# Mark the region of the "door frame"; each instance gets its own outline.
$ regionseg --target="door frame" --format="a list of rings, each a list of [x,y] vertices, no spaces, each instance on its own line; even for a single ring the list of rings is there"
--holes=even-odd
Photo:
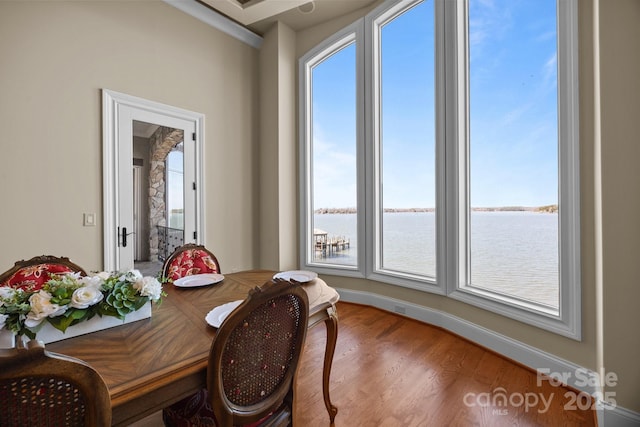
[[[119,127],[124,126],[131,126],[135,117],[128,119],[123,119],[120,114],[121,107],[125,106],[129,110],[151,113],[193,122],[196,131],[195,140],[195,215],[196,243],[205,245],[204,238],[206,234],[204,220],[205,216],[203,199],[204,189],[203,169],[204,141],[204,115],[202,114],[125,94],[102,88],[103,154],[103,244],[104,251],[103,271],[119,271],[119,240],[117,219],[119,210],[118,170],[119,160]],[[131,168],[131,163],[126,166]]]
[[[144,228],[141,224],[142,198],[142,176],[143,166],[133,165],[133,211],[134,215],[133,220],[133,225],[134,257],[134,264],[136,260],[140,260],[140,255],[143,253],[142,240],[139,236],[146,236],[140,231]]]

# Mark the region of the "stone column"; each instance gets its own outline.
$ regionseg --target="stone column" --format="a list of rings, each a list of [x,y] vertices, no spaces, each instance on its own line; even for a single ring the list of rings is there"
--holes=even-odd
[[[158,248],[159,238],[157,226],[167,226],[165,194],[165,162],[169,152],[184,139],[184,130],[161,127],[150,137],[150,162],[149,185],[149,230],[150,260],[154,261],[158,260]]]

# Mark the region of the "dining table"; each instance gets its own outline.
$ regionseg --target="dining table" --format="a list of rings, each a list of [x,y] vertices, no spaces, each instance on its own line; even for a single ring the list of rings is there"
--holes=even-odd
[[[209,351],[217,330],[205,320],[206,315],[214,308],[226,303],[246,298],[250,289],[268,282],[278,272],[270,270],[252,270],[226,274],[221,282],[206,286],[190,287],[179,287],[169,283],[162,287],[166,294],[159,304],[155,304],[149,318],[47,344],[47,350],[72,356],[81,359],[98,371],[107,384],[111,396],[112,412],[112,426],[125,426],[156,412],[206,387],[206,373],[208,366]],[[337,407],[331,403],[329,385],[332,362],[337,340],[338,328],[338,318],[335,305],[339,295],[321,279],[317,278],[302,285],[309,294],[309,328],[324,322],[327,331],[322,380],[324,402],[332,423],[337,413]]]

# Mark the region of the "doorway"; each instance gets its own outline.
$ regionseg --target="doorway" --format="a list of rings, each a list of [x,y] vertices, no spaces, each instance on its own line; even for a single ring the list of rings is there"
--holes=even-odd
[[[170,250],[184,243],[203,243],[202,238],[204,234],[202,192],[202,134],[204,115],[111,91],[104,89],[103,94],[103,141],[104,155],[103,164],[104,198],[104,270],[109,271],[125,271],[132,268],[138,268],[146,275],[155,275]]]

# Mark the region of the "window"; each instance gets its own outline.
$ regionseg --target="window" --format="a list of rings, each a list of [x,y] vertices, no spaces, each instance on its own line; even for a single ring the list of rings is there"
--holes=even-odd
[[[376,232],[379,243],[379,261],[376,269],[382,272],[421,276],[436,280],[435,176],[435,79],[434,10],[432,2],[425,1],[416,3],[412,8],[392,8],[376,20],[378,47],[375,76],[379,90],[379,102],[374,105],[377,139],[378,161],[376,165],[380,174],[378,194],[380,199],[374,212],[378,212]]]
[[[362,91],[358,84],[358,50],[356,42],[356,29],[349,28],[334,37],[320,53],[306,63],[305,70],[306,91],[310,94],[301,113],[306,117],[305,139],[309,141],[308,150],[301,150],[304,167],[302,180],[308,184],[303,187],[308,191],[303,198],[306,214],[301,233],[305,238],[304,251],[305,262],[316,266],[333,267],[356,271],[359,264],[358,251],[362,211],[359,200],[361,193],[358,189],[362,171],[358,130],[361,125],[359,120]]]
[[[355,215],[357,202],[356,148],[356,50],[354,42],[343,45],[339,44],[336,51],[312,68],[312,110],[313,130],[312,139],[314,148],[312,157],[313,201],[314,257],[317,262],[356,266],[356,259],[353,255],[357,238]],[[333,235],[328,235],[325,230],[331,230]]]
[[[166,181],[167,209],[168,227],[180,230],[184,230],[184,163],[184,143],[180,142],[168,153],[166,161]]]
[[[389,0],[354,25],[326,41],[300,59],[302,195],[301,226],[301,265],[330,274],[354,275],[442,294],[576,339],[580,339],[579,190],[577,127],[577,48],[575,0],[498,0],[491,2],[476,0]],[[346,234],[337,222],[349,211],[349,246],[321,253],[322,243]],[[327,149],[335,158],[326,162]]]
[[[468,13],[469,127],[469,189],[467,210],[470,226],[468,255],[470,266],[467,285],[556,310],[559,306],[558,188],[557,32],[555,0],[490,3],[470,0]]]

